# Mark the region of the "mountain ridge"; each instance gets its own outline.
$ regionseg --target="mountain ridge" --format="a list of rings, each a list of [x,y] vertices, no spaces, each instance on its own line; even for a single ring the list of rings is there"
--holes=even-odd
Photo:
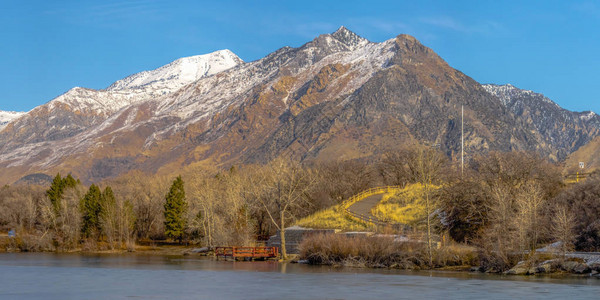
[[[560,161],[566,159],[568,155],[588,143],[596,136],[600,133],[600,116],[591,111],[581,112],[575,112],[567,110],[561,107],[553,101],[542,94],[527,90],[520,89],[510,84],[503,85],[487,84],[483,84],[484,89],[499,98],[508,109],[524,121],[531,124],[541,133],[544,140],[548,143],[559,145],[559,149],[550,155],[552,159]]]
[[[0,131],[0,165],[5,171],[2,181],[11,182],[29,173],[48,172],[72,172],[87,183],[121,175],[135,169],[151,173],[171,173],[193,164],[224,166],[242,163],[263,163],[280,156],[309,161],[315,160],[375,158],[406,143],[421,142],[438,145],[451,158],[456,158],[460,150],[460,107],[465,105],[465,144],[468,152],[525,150],[536,151],[557,160],[576,149],[599,132],[591,129],[584,116],[545,123],[523,112],[537,112],[552,104],[525,93],[516,92],[502,100],[503,95],[495,95],[473,79],[453,68],[433,51],[410,35],[400,35],[380,43],[370,42],[342,26],[333,33],[321,35],[297,48],[283,47],[256,61],[246,62],[230,57],[235,66],[194,80],[166,94],[128,104],[107,115],[89,113],[79,122],[55,124],[54,135],[41,134],[35,123],[10,123],[5,130]],[[142,74],[111,85],[113,90],[129,85],[142,89],[145,83],[160,83],[162,77]],[[77,115],[64,110],[45,112],[40,119],[50,121],[52,117],[72,121]],[[526,96],[545,105],[529,108],[524,101],[516,101]],[[562,142],[556,143],[544,136],[554,137]],[[78,88],[78,94],[91,91]],[[72,123],[80,127],[70,130]]]
[[[203,77],[210,76],[218,72],[235,66],[244,62],[229,50],[221,50],[207,54],[179,59],[171,63],[151,71],[143,71],[117,81],[106,89],[100,90],[79,87],[75,87],[48,102],[33,109],[22,118],[6,124],[0,134],[0,151],[4,152],[13,150],[20,144],[27,144],[59,140],[74,136],[102,122],[121,109],[136,103],[155,98],[163,97],[176,91],[183,86]],[[184,68],[190,73],[183,77],[170,75],[179,70],[186,61]],[[148,82],[143,81],[149,77],[155,80]]]

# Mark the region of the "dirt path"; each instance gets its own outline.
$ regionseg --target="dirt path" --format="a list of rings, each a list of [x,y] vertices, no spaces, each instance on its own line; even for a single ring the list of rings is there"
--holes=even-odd
[[[384,194],[379,194],[371,196],[370,196],[362,200],[355,203],[349,207],[348,206],[348,210],[354,213],[362,215],[376,219],[371,213],[371,209],[381,200]]]

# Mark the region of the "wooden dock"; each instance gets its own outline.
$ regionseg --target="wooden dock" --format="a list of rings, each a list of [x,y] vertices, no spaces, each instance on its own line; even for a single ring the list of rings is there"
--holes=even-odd
[[[279,247],[215,247],[215,256],[218,258],[248,259],[252,260],[257,259],[279,258]]]

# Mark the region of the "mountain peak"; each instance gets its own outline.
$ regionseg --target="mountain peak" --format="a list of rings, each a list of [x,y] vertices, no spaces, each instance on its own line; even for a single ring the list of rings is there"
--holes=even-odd
[[[231,68],[243,63],[243,60],[228,49],[224,49],[206,54],[180,58],[168,64],[153,70],[140,72],[113,83],[107,90],[118,90],[133,89],[154,86],[158,88],[168,88],[172,87],[177,88],[197,80],[203,77],[212,75]]]
[[[401,34],[396,37],[398,38],[411,41],[412,42],[417,42],[417,40],[414,36],[407,34]]]
[[[350,33],[354,33],[348,29],[344,26],[343,25],[339,27],[336,31],[332,33],[332,35],[341,34]]]
[[[229,60],[237,64],[244,62],[234,53],[228,49],[224,49],[222,50],[218,50],[207,54],[197,55],[186,57],[180,58],[165,66],[168,66],[176,64],[187,63],[194,63],[198,61],[202,61],[211,62],[222,60]]]
[[[332,37],[341,42],[353,50],[357,48],[362,47],[370,42],[366,39],[349,30],[345,27],[341,25],[336,31],[331,34]]]

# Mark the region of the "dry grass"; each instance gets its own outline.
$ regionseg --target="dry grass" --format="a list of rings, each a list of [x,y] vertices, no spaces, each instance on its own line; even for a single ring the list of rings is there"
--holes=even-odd
[[[340,229],[346,231],[359,231],[368,230],[369,228],[368,224],[351,218],[345,214],[340,205],[336,205],[299,220],[295,225],[309,228],[328,229]]]
[[[417,268],[424,265],[424,246],[420,243],[397,243],[390,237],[369,237],[363,236],[349,237],[345,235],[336,234],[313,235],[304,240],[300,246],[300,258],[306,260],[312,264],[338,265],[360,267]]]
[[[36,252],[51,251],[55,251],[55,246],[53,243],[51,235],[37,234],[31,234],[23,233],[16,237],[11,239],[7,238],[0,240],[0,248],[11,251],[28,252]]]
[[[371,212],[374,216],[383,221],[397,223],[407,224],[417,228],[425,217],[425,207],[423,199],[423,186],[419,184],[413,184],[408,186],[404,189],[398,192],[384,195],[383,200],[373,208]]]
[[[436,267],[461,266],[474,266],[479,265],[478,248],[468,245],[456,243],[452,243],[435,250],[433,254],[433,260]]]
[[[467,267],[479,265],[479,261],[477,249],[466,245],[453,243],[435,250],[433,260],[433,266],[427,266],[428,262],[425,243],[415,242],[396,242],[392,236],[349,236],[341,234],[322,234],[311,236],[305,239],[300,246],[300,258],[306,260],[311,264],[336,265],[358,267],[378,267],[408,269],[457,267],[455,266]]]
[[[402,190],[384,195],[381,202],[374,207],[371,212],[374,216],[381,220],[386,222],[407,224],[414,227],[419,228],[425,216],[425,209],[423,201],[423,186],[419,184],[414,184],[408,186]],[[334,228],[346,231],[360,231],[373,229],[366,223],[351,217],[344,213],[340,204],[318,212],[312,215],[299,220],[295,225],[313,228]]]

